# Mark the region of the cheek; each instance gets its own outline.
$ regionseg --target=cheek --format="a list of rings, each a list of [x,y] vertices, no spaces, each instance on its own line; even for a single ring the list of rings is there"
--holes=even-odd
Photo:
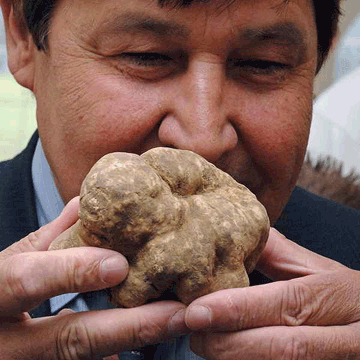
[[[47,138],[51,138],[52,153],[66,153],[70,158],[75,155],[82,161],[81,157],[94,161],[108,152],[121,151],[136,152],[137,147],[152,130],[156,125],[160,116],[162,91],[151,86],[145,86],[124,77],[107,64],[102,61],[94,59],[88,59],[78,55],[70,54],[70,50],[62,51],[55,48],[51,58],[43,56],[43,68],[46,72],[38,71],[43,80],[39,82],[37,91],[41,99],[37,99],[39,103],[38,109],[39,129]]]
[[[243,140],[246,147],[260,170],[270,181],[272,187],[285,186],[288,188],[293,186],[301,166],[305,152],[310,125],[312,101],[311,90],[302,94],[286,92],[275,92],[264,97],[260,97],[253,102],[249,101],[246,113],[248,120],[244,129],[246,136]]]
[[[311,93],[293,96],[289,93],[275,93],[271,96],[266,96],[253,102],[249,101],[245,111],[246,119],[241,140],[251,158],[258,175],[261,179],[262,185],[255,194],[267,209],[272,225],[277,220],[293,189],[300,171],[305,153],[311,118],[312,97]]]
[[[294,161],[298,159],[298,154],[303,152],[306,146],[306,140],[308,135],[308,131],[310,123],[310,107],[300,109],[296,111],[295,107],[288,108],[286,104],[279,103],[279,107],[274,107],[270,109],[259,110],[257,118],[263,120],[257,127],[258,131],[254,132],[254,139],[253,144],[259,144],[258,148],[262,150],[261,156],[264,164],[273,164],[278,166],[289,165]],[[256,127],[256,120],[253,126]],[[255,147],[252,151],[256,151]]]
[[[124,79],[98,76],[90,82],[78,86],[73,96],[65,96],[62,106],[58,108],[57,119],[65,119],[63,128],[62,141],[75,144],[74,151],[86,151],[88,155],[92,153],[97,158],[107,153],[117,151],[129,151],[134,152],[144,139],[153,129],[159,120],[160,114],[158,105],[161,100],[156,91],[143,91],[143,89],[127,83]]]

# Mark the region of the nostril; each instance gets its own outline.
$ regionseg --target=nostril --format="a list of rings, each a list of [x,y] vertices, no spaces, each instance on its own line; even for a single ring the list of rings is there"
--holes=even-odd
[[[232,122],[229,121],[224,125],[224,129],[222,133],[223,137],[223,141],[226,145],[228,147],[228,151],[234,148],[238,145],[239,139],[238,132],[234,126]]]

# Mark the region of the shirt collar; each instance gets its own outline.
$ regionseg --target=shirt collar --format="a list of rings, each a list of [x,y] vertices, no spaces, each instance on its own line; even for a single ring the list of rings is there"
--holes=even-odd
[[[52,172],[44,154],[40,139],[39,138],[35,151],[32,164],[32,178],[34,186],[36,206],[37,215],[38,217],[39,225],[42,226],[52,221],[58,217],[64,207],[64,204],[57,190],[53,177]],[[51,313],[53,314],[73,300],[78,294],[74,293],[69,294],[64,294],[50,299],[50,305]]]
[[[34,186],[37,212],[40,227],[43,226],[57,218],[64,207],[64,204],[55,185],[51,170],[43,151],[40,139],[39,138],[35,151],[32,164],[32,178]]]

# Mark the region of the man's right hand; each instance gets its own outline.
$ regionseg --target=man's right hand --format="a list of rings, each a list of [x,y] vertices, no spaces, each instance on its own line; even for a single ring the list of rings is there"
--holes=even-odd
[[[126,278],[128,270],[126,259],[120,254],[110,250],[87,247],[53,251],[46,251],[50,243],[77,220],[78,199],[73,199],[57,219],[14,244],[0,253],[0,359],[98,359],[153,343],[188,332],[184,322],[184,305],[173,301],[158,302],[131,309],[115,309],[91,312],[75,313],[71,311],[62,311],[59,315],[35,319],[31,319],[28,312],[36,307],[45,300],[64,293],[94,291],[117,285]]]

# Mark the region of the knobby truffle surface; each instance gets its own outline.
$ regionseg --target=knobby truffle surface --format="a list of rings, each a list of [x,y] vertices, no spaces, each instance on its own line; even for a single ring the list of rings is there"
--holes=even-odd
[[[269,221],[265,208],[246,187],[238,183],[230,176],[191,151],[162,148],[154,148],[141,155],[126,153],[113,153],[106,155],[95,164],[81,186],[79,220],[75,225],[53,242],[51,249],[56,249],[80,246],[98,246],[121,252],[128,260],[130,267],[128,276],[124,282],[111,290],[112,301],[119,307],[132,307],[142,305],[151,299],[158,298],[170,288],[185,305],[203,295],[222,289],[249,286],[248,275],[254,268],[265,245],[269,230]]]

